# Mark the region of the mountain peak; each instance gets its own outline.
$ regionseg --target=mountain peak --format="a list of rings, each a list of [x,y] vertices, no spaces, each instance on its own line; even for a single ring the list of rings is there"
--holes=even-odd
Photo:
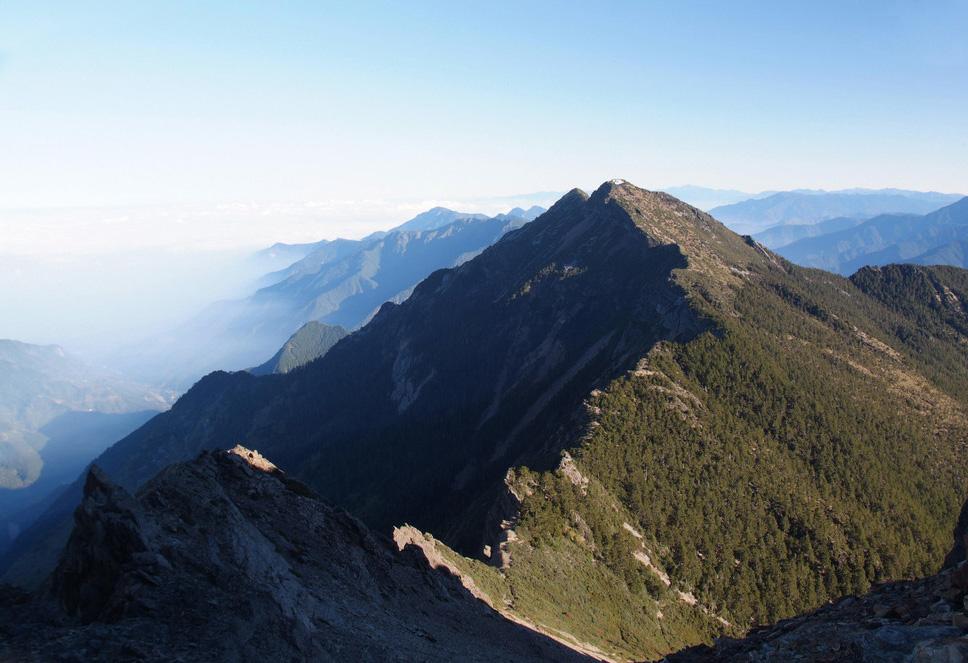
[[[321,635],[306,646],[386,635],[410,658],[445,658],[455,635],[434,625],[448,602],[392,579],[406,560],[321,500],[347,507],[380,531],[407,521],[461,552],[488,559],[502,569],[467,564],[477,588],[531,623],[559,625],[618,660],[657,659],[672,649],[811,607],[885,577],[908,576],[935,563],[947,548],[968,466],[959,445],[966,439],[963,312],[956,305],[968,299],[968,271],[927,270],[940,277],[925,288],[912,279],[858,278],[852,281],[793,267],[668,194],[610,180],[589,196],[573,189],[548,212],[458,267],[435,271],[398,305],[385,305],[374,319],[304,370],[270,379],[216,373],[198,384],[167,413],[113,447],[96,462],[124,486],[137,486],[164,463],[240,441],[278,460],[286,475],[254,471],[240,455],[211,454],[162,472],[129,500],[122,492],[107,511],[87,498],[60,575],[73,591],[105,592],[97,615],[161,615],[172,633],[184,638],[184,625],[206,623],[200,634],[220,648],[232,633],[278,634],[307,615]],[[397,538],[405,550],[435,559],[433,542],[407,527]],[[336,623],[332,597],[348,594],[351,611],[373,626],[362,632],[355,621]],[[101,532],[130,543],[127,557],[108,557]],[[297,658],[321,657],[315,649],[290,648],[264,654]],[[812,550],[818,574],[800,565],[805,550]],[[413,632],[419,626],[440,644],[433,650]],[[870,542],[870,553],[853,554],[854,539]],[[416,583],[441,579],[409,567]],[[874,481],[890,487],[857,501]],[[777,580],[764,585],[755,571],[763,567]],[[376,596],[385,597],[385,611],[368,611]]]
[[[625,186],[629,186],[633,188],[639,188],[625,180],[620,178],[614,178],[604,182],[598,187],[594,191],[592,195],[608,195],[611,191],[619,189]]]
[[[589,198],[589,194],[578,188],[573,188],[559,199],[549,208],[549,212],[553,211],[557,214],[584,204]]]
[[[394,228],[389,232],[398,231],[423,231],[432,230],[462,220],[485,220],[489,218],[485,214],[460,212],[441,206],[437,206],[419,214],[408,221]]]
[[[563,202],[583,202],[589,199],[589,195],[581,189],[576,187],[569,191],[558,200],[555,204],[556,205]]]
[[[615,205],[621,208],[638,229],[645,234],[653,245],[675,245],[688,260],[687,270],[703,272],[708,276],[714,276],[717,281],[735,280],[736,274],[747,270],[751,263],[775,262],[770,256],[750,246],[745,240],[708,214],[666,193],[640,188],[623,179],[612,179],[599,186],[589,199],[590,203],[604,206]]]
[[[610,199],[635,202],[651,201],[651,206],[677,207],[703,213],[699,210],[671,195],[663,192],[650,190],[640,187],[626,180],[616,178],[605,182],[598,187],[592,195],[592,198],[601,199]]]
[[[530,222],[548,210],[538,205],[533,205],[527,209],[517,206],[513,208],[506,213],[497,215],[495,218],[515,218],[524,219]]]

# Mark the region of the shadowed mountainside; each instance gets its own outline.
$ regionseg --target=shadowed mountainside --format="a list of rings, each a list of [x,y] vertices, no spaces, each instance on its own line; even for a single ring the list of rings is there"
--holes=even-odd
[[[863,223],[867,219],[851,217],[838,217],[811,224],[782,224],[768,228],[753,235],[756,241],[775,251],[782,247],[802,239],[825,235],[854,227]]]
[[[196,444],[198,450],[227,439],[257,440],[285,466],[296,461],[308,476],[317,463],[329,469],[313,483],[385,529],[410,517],[417,525],[442,533],[470,523],[469,546],[479,542],[484,513],[470,519],[469,510],[483,489],[503,486],[504,472],[525,454],[531,461],[558,462],[553,433],[563,423],[556,415],[578,406],[590,386],[628,368],[659,338],[689,337],[704,327],[690,312],[680,291],[667,280],[672,269],[685,265],[678,248],[651,241],[618,205],[608,203],[608,186],[590,202],[577,190],[566,196],[534,225],[513,233],[478,258],[455,270],[435,272],[401,306],[387,304],[369,325],[344,340],[308,369],[282,378],[257,379],[247,374],[213,374],[202,380],[178,402],[179,413],[156,419],[97,461],[124,485],[135,486],[167,463],[177,461]],[[214,395],[231,409],[199,428],[194,427]],[[274,421],[290,430],[281,436],[274,424],[257,432],[248,428],[257,421]],[[281,419],[271,412],[278,406],[302,413]],[[385,442],[404,435],[412,443],[387,447]],[[374,500],[371,485],[382,484],[381,498]],[[140,450],[154,449],[150,464]],[[236,410],[237,398],[253,405]]]

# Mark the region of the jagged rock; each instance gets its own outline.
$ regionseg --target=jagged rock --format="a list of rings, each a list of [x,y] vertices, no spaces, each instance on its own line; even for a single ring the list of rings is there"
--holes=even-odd
[[[84,489],[84,500],[75,513],[75,531],[62,555],[58,570],[53,579],[53,592],[70,615],[79,617],[83,622],[116,620],[126,613],[128,604],[138,595],[139,585],[156,580],[157,555],[149,551],[150,527],[145,521],[138,503],[122,488],[113,484],[98,467],[93,466],[88,473]]]
[[[864,597],[845,599],[817,610],[812,613],[755,630],[742,639],[720,639],[714,647],[699,646],[668,656],[669,663],[689,663],[693,661],[719,661],[744,662],[780,660],[785,661],[843,661],[951,663],[968,660],[968,617],[961,610],[966,599],[965,592],[955,584],[955,579],[968,565],[963,562],[961,566],[921,580],[880,584]]]
[[[205,661],[326,660],[581,660],[585,657],[494,612],[442,560],[433,541],[414,535],[401,543],[402,552],[343,511],[327,505],[256,452],[238,446],[230,452],[205,452],[196,460],[166,468],[133,497],[94,466],[87,476],[84,501],[75,513],[75,527],[58,566],[44,590],[32,597],[8,588],[0,592],[0,660],[201,660]]]
[[[491,600],[487,595],[478,588],[473,578],[462,572],[454,564],[450,563],[440,551],[439,544],[429,533],[423,533],[411,526],[407,525],[394,529],[393,540],[399,550],[403,551],[412,548],[420,551],[429,566],[434,569],[441,568],[446,570],[461,582],[464,587],[474,597],[493,607]]]

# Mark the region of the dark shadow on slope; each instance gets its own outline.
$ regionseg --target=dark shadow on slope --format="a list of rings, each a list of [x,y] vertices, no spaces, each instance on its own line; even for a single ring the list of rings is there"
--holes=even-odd
[[[954,544],[952,549],[945,559],[942,568],[950,568],[965,560],[968,555],[968,500],[966,500],[961,512],[958,522],[955,527],[953,533]]]
[[[279,376],[268,376],[258,381],[247,372],[234,373],[216,372],[203,378],[176,402],[172,409],[152,417],[136,431],[110,447],[94,460],[126,488],[132,491],[166,465],[191,458],[204,448],[229,448],[243,437],[235,416],[216,418],[205,409],[218,406],[218,396],[229,397],[234,387],[255,384],[272,385]],[[0,580],[24,587],[35,587],[52,571],[71,530],[72,514],[82,499],[84,482],[87,473],[86,468],[71,483],[51,496],[49,504],[17,538],[0,558]],[[211,438],[211,447],[204,446],[197,448],[190,446],[190,432],[215,421],[223,423],[224,436]],[[246,404],[242,408],[250,411],[252,405]],[[165,442],[157,441],[162,435]]]
[[[437,272],[424,281],[405,304],[385,307],[371,324],[298,377],[301,383],[289,390],[306,418],[289,420],[289,444],[273,453],[331,500],[348,508],[382,532],[403,520],[435,533],[465,554],[479,553],[488,503],[500,491],[507,468],[519,464],[542,468],[557,464],[560,450],[574,443],[574,427],[563,435],[562,422],[572,423],[588,393],[628,370],[661,339],[687,340],[706,327],[686,304],[684,293],[670,276],[687,263],[677,246],[657,245],[635,225],[623,209],[593,196],[589,201],[567,198],[534,223],[508,236],[461,269]]]

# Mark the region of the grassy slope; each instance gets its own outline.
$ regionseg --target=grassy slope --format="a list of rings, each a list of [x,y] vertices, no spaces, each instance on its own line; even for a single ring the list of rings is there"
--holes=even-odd
[[[577,469],[589,480],[585,494],[560,470],[538,474],[517,470],[518,494],[526,493],[505,575],[514,609],[532,621],[565,631],[620,658],[655,658],[688,642],[707,640],[717,630],[736,630],[803,611],[836,596],[865,591],[874,580],[927,574],[936,570],[951,542],[951,529],[968,489],[968,425],[965,418],[966,342],[957,310],[920,305],[930,293],[890,278],[865,285],[865,290],[887,289],[886,301],[904,301],[897,291],[913,291],[910,302],[890,310],[843,278],[782,263],[759,263],[734,285],[712,284],[687,271],[680,275],[697,307],[717,321],[718,329],[687,344],[661,344],[632,371],[588,399],[589,426],[573,452]],[[642,547],[672,577],[670,590],[631,555]],[[966,273],[955,270],[945,282],[960,296]],[[694,593],[699,603],[695,608],[676,598],[678,590]],[[645,538],[634,538],[622,524],[627,522]],[[733,626],[715,622],[718,615]]]

